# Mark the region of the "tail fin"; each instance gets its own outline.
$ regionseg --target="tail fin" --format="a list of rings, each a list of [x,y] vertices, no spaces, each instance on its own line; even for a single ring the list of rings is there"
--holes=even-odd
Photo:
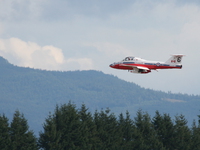
[[[182,58],[182,57],[186,55],[179,54],[175,54],[171,56],[166,62],[168,64],[174,65],[181,64]]]

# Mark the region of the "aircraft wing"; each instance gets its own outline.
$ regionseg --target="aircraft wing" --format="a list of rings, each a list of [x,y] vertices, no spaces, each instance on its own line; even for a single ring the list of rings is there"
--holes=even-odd
[[[146,70],[151,70],[149,68],[140,66],[131,65],[121,64],[121,66],[124,66],[132,68],[136,68]]]
[[[151,70],[149,68],[145,67],[137,66],[138,69],[149,70]]]

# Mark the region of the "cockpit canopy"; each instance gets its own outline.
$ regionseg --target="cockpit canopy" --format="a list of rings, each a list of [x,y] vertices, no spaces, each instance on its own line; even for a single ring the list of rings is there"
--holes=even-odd
[[[134,60],[134,57],[126,57],[126,58],[121,61],[129,61]]]

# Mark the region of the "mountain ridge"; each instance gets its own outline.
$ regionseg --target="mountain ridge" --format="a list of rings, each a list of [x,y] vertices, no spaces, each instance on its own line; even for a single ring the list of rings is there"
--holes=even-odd
[[[154,114],[156,110],[160,110],[161,112],[170,113],[171,115],[182,114],[189,118],[190,123],[198,115],[199,111],[198,107],[200,103],[200,95],[190,95],[186,94],[157,91],[143,88],[138,85],[137,84],[125,81],[113,75],[105,74],[100,71],[91,70],[85,71],[49,71],[15,66],[11,64],[4,58],[0,56],[0,68],[1,72],[0,77],[0,90],[1,94],[0,99],[0,113],[4,113],[11,118],[13,113],[17,109],[25,115],[30,121],[30,126],[36,132],[40,131],[45,118],[47,117],[49,112],[53,112],[56,104],[68,103],[68,101],[72,101],[79,107],[83,103],[92,111],[108,108],[112,111],[117,114],[128,110],[133,117],[138,109],[141,109],[150,113],[150,114]],[[179,102],[166,101],[163,99],[185,101],[181,103]]]

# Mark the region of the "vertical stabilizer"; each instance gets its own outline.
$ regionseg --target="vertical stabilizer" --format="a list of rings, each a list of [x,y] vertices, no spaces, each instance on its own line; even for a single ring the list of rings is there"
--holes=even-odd
[[[175,54],[171,56],[166,62],[168,64],[172,65],[176,65],[181,64],[182,58],[182,57],[186,55],[179,54]]]

